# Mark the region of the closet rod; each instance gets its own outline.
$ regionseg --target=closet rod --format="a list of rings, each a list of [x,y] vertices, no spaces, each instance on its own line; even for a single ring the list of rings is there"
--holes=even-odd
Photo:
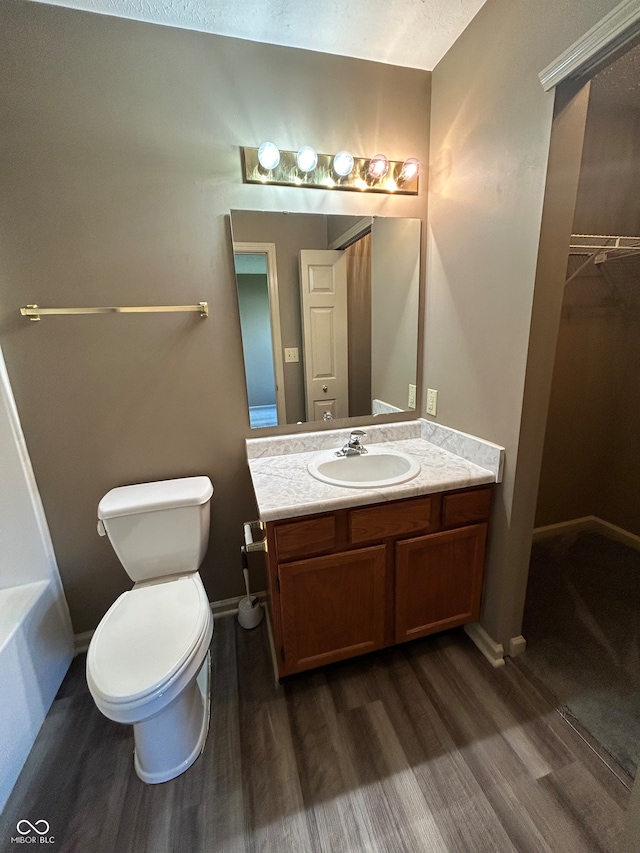
[[[136,306],[104,307],[80,307],[58,308],[42,308],[35,304],[28,305],[20,309],[20,314],[28,318],[32,321],[39,321],[43,315],[67,315],[90,314],[123,313],[148,313],[171,312],[199,312],[201,317],[205,318],[209,316],[208,302],[201,302],[196,305]]]

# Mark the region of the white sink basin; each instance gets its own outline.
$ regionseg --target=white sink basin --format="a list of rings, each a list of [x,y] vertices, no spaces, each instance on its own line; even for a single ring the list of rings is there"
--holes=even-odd
[[[316,479],[332,485],[354,488],[375,488],[400,484],[413,478],[420,472],[420,463],[403,452],[369,446],[367,454],[337,457],[335,450],[323,451],[315,455],[308,465],[308,471]]]

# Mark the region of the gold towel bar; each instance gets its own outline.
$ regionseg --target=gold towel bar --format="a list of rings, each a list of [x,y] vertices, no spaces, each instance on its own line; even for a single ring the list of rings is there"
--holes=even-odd
[[[201,302],[195,305],[139,306],[107,307],[86,307],[64,308],[42,308],[34,304],[28,305],[20,309],[21,315],[27,317],[32,321],[39,321],[43,315],[66,315],[89,314],[122,313],[182,312],[199,312],[202,318],[209,317],[208,302]]]

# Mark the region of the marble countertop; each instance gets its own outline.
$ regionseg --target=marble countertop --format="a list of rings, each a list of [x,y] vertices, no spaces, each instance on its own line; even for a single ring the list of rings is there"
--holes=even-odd
[[[489,442],[438,426],[441,435],[435,435],[431,422],[419,421],[365,428],[370,439],[366,443],[401,451],[417,459],[422,467],[418,475],[405,483],[378,488],[351,488],[319,482],[307,470],[308,463],[318,452],[329,447],[341,448],[350,433],[349,429],[300,434],[294,436],[247,440],[247,453],[250,471],[261,521],[270,521],[331,511],[343,508],[377,503],[501,481],[503,449]],[[456,445],[457,453],[438,444]],[[438,443],[423,437],[425,432]],[[483,464],[473,460],[478,457]]]

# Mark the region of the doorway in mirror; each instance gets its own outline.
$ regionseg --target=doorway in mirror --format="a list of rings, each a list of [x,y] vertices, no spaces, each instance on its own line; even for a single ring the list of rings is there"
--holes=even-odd
[[[245,372],[250,428],[270,427],[286,422],[282,368],[276,257],[274,243],[239,242],[234,244],[234,259]]]

